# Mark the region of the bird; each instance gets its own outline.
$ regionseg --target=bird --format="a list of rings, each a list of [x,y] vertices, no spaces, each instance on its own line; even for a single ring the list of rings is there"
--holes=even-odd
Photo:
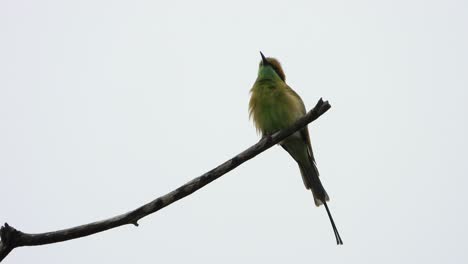
[[[257,78],[250,91],[251,95],[249,103],[249,116],[252,120],[258,132],[264,137],[292,125],[296,120],[305,115],[306,109],[302,99],[286,82],[286,77],[281,65],[277,59],[270,57],[266,57],[260,52],[261,58],[258,71]],[[319,178],[319,174],[312,149],[309,133],[306,126],[280,142],[279,144],[297,163],[306,189],[311,190],[314,200],[316,206],[324,205],[335,235],[336,241],[338,245],[342,245],[343,243],[327,204],[329,197]]]

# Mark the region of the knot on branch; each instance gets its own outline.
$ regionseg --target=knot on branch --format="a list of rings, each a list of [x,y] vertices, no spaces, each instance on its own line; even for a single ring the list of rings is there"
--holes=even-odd
[[[21,232],[12,227],[6,223],[0,228],[0,237],[2,242],[6,247],[13,248],[18,246],[19,244],[19,239],[21,235]]]

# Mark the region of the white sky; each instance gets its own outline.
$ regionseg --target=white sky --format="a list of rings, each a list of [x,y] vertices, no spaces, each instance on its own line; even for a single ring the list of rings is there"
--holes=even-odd
[[[256,77],[260,50],[282,61],[288,82],[302,97],[309,109],[322,97],[332,103],[332,109],[309,127],[322,180],[331,198],[330,206],[345,244],[338,248],[324,209],[315,207],[310,193],[305,190],[296,163],[279,147],[274,147],[198,192],[141,221],[140,227],[126,226],[89,237],[52,245],[15,249],[3,263],[286,263],[460,263],[468,261],[465,239],[468,235],[467,193],[468,33],[468,1],[276,1],[223,3],[219,1],[38,1],[0,0],[0,223],[7,222],[25,232],[45,232],[78,225],[123,213],[168,192],[238,153],[259,140],[247,114],[249,91]]]

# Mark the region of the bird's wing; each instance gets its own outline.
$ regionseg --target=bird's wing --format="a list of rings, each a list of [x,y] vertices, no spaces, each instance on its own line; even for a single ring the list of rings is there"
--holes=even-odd
[[[314,165],[316,165],[315,159],[313,153],[310,139],[309,132],[307,126],[300,130],[300,134],[305,143],[306,143],[311,160]],[[294,97],[300,102],[301,106],[301,110],[303,115],[307,114],[306,113],[306,109],[304,104],[301,98],[293,89],[288,86],[286,86],[286,88],[290,94]]]

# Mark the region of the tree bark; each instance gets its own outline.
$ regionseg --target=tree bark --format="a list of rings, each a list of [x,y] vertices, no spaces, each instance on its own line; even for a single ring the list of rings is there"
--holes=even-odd
[[[264,137],[260,141],[234,157],[202,175],[192,180],[169,193],[154,200],[140,207],[126,213],[103,220],[90,223],[66,229],[43,233],[32,234],[22,232],[5,223],[0,230],[0,263],[15,247],[43,245],[60,242],[78,238],[94,234],[124,225],[131,224],[138,226],[138,220],[163,208],[191,194],[252,158],[273,146],[318,118],[327,111],[331,107],[329,103],[320,99],[314,108],[288,128],[279,131],[271,135]]]

